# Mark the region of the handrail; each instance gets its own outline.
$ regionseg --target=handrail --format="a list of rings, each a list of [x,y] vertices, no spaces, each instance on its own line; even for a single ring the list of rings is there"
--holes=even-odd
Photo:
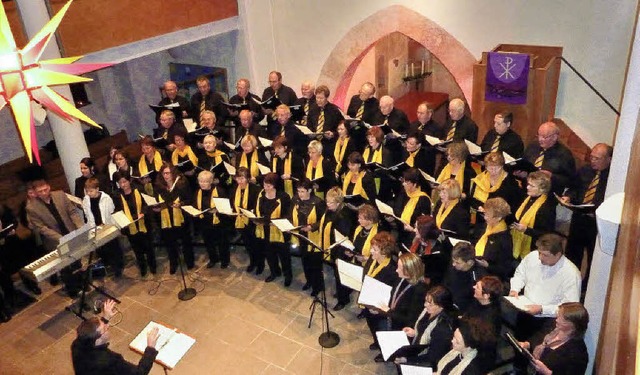
[[[566,60],[563,56],[558,57],[575,73],[576,73],[579,78],[590,88],[591,88],[593,92],[601,98],[611,109],[613,111],[619,116],[620,112],[597,90],[591,83]]]

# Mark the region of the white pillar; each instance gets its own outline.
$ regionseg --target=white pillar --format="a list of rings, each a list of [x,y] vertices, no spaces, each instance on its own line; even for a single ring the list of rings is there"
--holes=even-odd
[[[82,158],[90,155],[87,147],[79,120],[74,119],[71,123],[56,115],[51,111],[47,110],[47,118],[50,123],[56,145],[69,186],[73,192],[76,177],[80,177],[79,163]],[[25,31],[29,39],[33,37],[50,19],[46,5],[44,0],[16,0],[17,5]],[[42,55],[41,60],[57,58],[61,57],[58,47],[57,41],[55,35],[50,41]],[[71,100],[72,96],[68,85],[61,85],[52,88],[62,96]]]

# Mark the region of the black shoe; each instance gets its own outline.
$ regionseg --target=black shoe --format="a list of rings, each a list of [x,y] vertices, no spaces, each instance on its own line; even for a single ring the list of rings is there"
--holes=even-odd
[[[225,263],[221,264],[221,269],[226,269],[230,266],[229,265],[228,263],[224,264]]]
[[[320,292],[319,290],[311,290],[313,291],[309,294],[313,297],[316,297]]]
[[[292,281],[292,279],[290,278],[285,278],[284,282],[284,286],[287,287],[289,287],[291,285]]]
[[[187,269],[190,270],[192,270],[195,266],[196,265],[192,263],[192,264],[187,265]]]
[[[42,291],[40,287],[36,285],[30,283],[25,285],[30,291],[36,295],[41,295],[42,293]]]
[[[0,311],[0,322],[5,323],[3,322],[7,322],[11,320],[11,314],[7,311]]]
[[[365,310],[363,309],[357,316],[358,319],[362,319],[366,318]]]
[[[370,343],[369,348],[371,350],[379,350],[380,348],[379,344],[375,342],[371,344]]]
[[[177,270],[177,266],[170,266],[170,273],[171,275],[175,274]]]
[[[254,271],[255,267],[254,265],[249,265],[246,270],[246,272],[250,273]]]
[[[256,275],[261,275],[263,273],[264,269],[265,268],[260,269],[261,268],[256,269],[255,274]]]
[[[155,275],[157,272],[156,268],[150,268],[150,272]]]
[[[266,284],[267,283],[271,282],[275,280],[277,276],[273,275],[268,276],[265,280]]]
[[[346,305],[343,303],[340,302],[336,304],[333,309],[335,311],[339,311],[345,308]]]
[[[304,291],[309,290],[307,289],[311,288],[311,284],[308,282],[307,282],[303,285],[302,290]]]
[[[384,360],[382,354],[378,354],[375,358],[374,356],[374,361],[378,363],[383,362],[384,362]]]
[[[210,261],[207,265],[206,268],[213,268],[217,262]]]
[[[147,270],[141,270],[141,277],[142,277],[144,278],[147,274]]]

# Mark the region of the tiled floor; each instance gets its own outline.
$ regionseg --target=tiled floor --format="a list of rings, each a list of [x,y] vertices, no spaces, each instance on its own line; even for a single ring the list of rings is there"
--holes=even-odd
[[[232,251],[232,266],[226,270],[205,268],[206,256],[201,249],[197,250],[199,270],[189,273],[188,283],[198,290],[197,296],[189,301],[178,301],[177,294],[182,285],[178,278],[169,275],[166,259],[160,258],[160,264],[164,265],[157,276],[141,280],[129,252],[125,277],[117,281],[109,278],[96,283],[102,284],[123,302],[118,307],[122,314],[113,318],[113,322],[121,321],[111,328],[111,349],[121,353],[130,361],[137,362],[140,356],[129,349],[128,344],[149,320],[155,320],[175,326],[196,338],[196,343],[171,373],[182,374],[396,374],[395,365],[374,363],[373,358],[377,353],[369,350],[368,346],[372,341],[365,322],[356,318],[359,309],[353,303],[330,319],[331,329],[340,335],[340,345],[330,349],[322,349],[318,343],[322,322],[319,311],[314,315],[311,328],[307,328],[312,298],[301,290],[303,279],[299,258],[294,258],[294,283],[288,288],[283,287],[281,278],[269,284],[263,282],[268,270],[261,277],[242,272],[248,262],[243,248]],[[46,282],[41,284],[43,292],[38,301],[14,316],[11,321],[0,325],[0,373],[13,375],[26,374],[72,374],[70,346],[80,319],[64,309],[71,300]],[[329,306],[334,306],[332,272],[326,272],[327,278]],[[155,364],[151,374],[163,374],[163,368]]]

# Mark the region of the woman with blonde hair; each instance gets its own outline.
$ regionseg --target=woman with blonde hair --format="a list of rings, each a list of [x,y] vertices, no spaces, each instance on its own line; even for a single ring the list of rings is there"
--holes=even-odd
[[[444,230],[446,235],[460,239],[468,239],[469,236],[470,218],[469,210],[461,203],[461,189],[460,185],[456,179],[446,179],[438,187],[438,191],[440,199],[434,208],[434,212],[437,225],[440,230]]]
[[[331,187],[335,185],[335,181],[334,177],[335,171],[335,165],[331,158],[325,158],[323,155],[323,146],[321,142],[313,139],[308,146],[308,154],[309,158],[306,169],[305,177],[311,181],[312,181],[315,195],[322,199],[323,199],[325,194]]]
[[[257,182],[256,178],[261,174],[257,163],[267,166],[268,162],[264,154],[258,150],[258,141],[253,135],[249,134],[242,138],[241,143],[242,152],[240,155],[236,155],[236,168],[243,167],[247,168],[250,173],[250,182],[255,184]]]
[[[453,142],[447,146],[446,153],[447,164],[443,167],[438,176],[437,182],[441,183],[449,179],[455,179],[458,183],[460,185],[462,196],[465,197],[469,195],[470,185],[471,179],[475,177],[477,173],[472,167],[469,159],[469,151],[465,142]]]

